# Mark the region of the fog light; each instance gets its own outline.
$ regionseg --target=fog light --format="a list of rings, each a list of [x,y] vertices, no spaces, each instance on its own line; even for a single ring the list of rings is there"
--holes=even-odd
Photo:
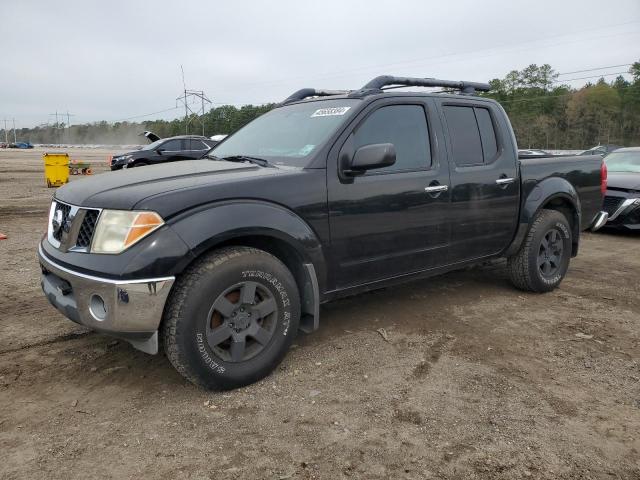
[[[104,321],[107,315],[107,311],[105,303],[103,299],[100,295],[93,294],[90,299],[89,308],[91,315],[98,321]]]

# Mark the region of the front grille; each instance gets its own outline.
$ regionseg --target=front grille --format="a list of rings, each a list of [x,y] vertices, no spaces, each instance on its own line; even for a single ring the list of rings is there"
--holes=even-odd
[[[603,204],[603,210],[606,211],[611,216],[618,208],[624,199],[624,198],[612,196],[605,196]]]
[[[100,213],[100,209],[85,209],[58,201],[54,200],[52,204],[52,210],[48,230],[48,237],[49,241],[53,246],[62,251],[70,251],[87,252],[89,251]]]
[[[57,201],[56,208],[55,206],[56,212],[61,210],[62,215],[60,225],[64,226],[67,223],[69,215],[71,211],[71,206]],[[53,236],[57,241],[61,240],[63,232],[63,228],[59,228],[53,232]]]
[[[90,246],[97,222],[99,214],[99,210],[86,210],[85,216],[78,233],[78,236],[76,240],[76,246],[82,248],[89,248]]]

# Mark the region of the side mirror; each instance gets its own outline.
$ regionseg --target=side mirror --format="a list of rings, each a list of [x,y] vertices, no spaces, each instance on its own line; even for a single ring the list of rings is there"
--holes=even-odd
[[[156,153],[159,155],[162,155],[162,152],[165,150],[161,148],[157,148],[159,149],[156,149]]]
[[[363,173],[368,170],[387,167],[393,165],[396,160],[396,153],[394,145],[390,143],[383,143],[379,144],[374,144],[363,146],[357,149],[349,165],[348,173],[352,175],[358,175]]]

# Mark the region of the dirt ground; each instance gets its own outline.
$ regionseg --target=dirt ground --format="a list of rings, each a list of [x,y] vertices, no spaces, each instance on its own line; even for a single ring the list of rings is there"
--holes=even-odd
[[[501,262],[323,305],[320,332],[298,338],[282,365],[273,374],[257,384],[231,392],[210,393],[183,381],[163,356],[147,356],[121,341],[86,331],[58,314],[40,292],[36,245],[45,229],[45,217],[52,191],[44,186],[40,151],[0,150],[0,231],[9,236],[0,245],[0,479],[158,478],[163,479],[287,478],[580,479],[640,479],[640,235],[610,233],[585,234],[581,249],[560,289],[545,295],[526,294],[511,288]],[[71,157],[103,163],[94,169],[103,170],[108,151],[73,149]]]

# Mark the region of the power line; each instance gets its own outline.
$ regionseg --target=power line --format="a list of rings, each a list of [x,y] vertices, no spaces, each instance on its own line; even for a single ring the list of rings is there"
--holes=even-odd
[[[583,70],[571,71],[573,72],[558,73],[559,76],[571,74],[587,72],[601,70],[612,68],[616,68],[621,67],[630,66],[633,64],[631,63],[626,63],[628,64],[623,64],[610,66],[593,68]]]
[[[314,75],[314,79],[323,79],[344,77],[346,73],[351,73],[365,70],[380,69],[396,66],[407,65],[420,62],[435,60],[447,57],[476,54],[482,52],[496,50],[511,46],[523,45],[576,34],[583,33],[585,30],[580,30],[556,35],[548,36],[542,39],[530,40],[523,42],[507,44],[497,45],[491,47],[463,52],[455,52],[416,59],[390,63],[356,67],[349,69],[342,70],[339,74]],[[541,47],[553,47],[573,43],[577,43],[589,40],[607,38],[615,36],[640,33],[639,31],[633,31],[629,32],[619,32],[611,34],[595,36],[544,45]],[[277,84],[292,80],[303,80],[310,77],[306,76],[299,76],[297,77],[290,77],[269,81],[238,84],[236,85],[253,86]],[[610,28],[632,24],[640,23],[640,20],[627,22],[599,27],[593,30],[600,30],[606,28]],[[431,62],[430,65],[452,63],[464,61],[460,58],[459,60],[447,61]],[[512,53],[539,47],[534,46],[521,49],[515,49],[507,50],[507,52]],[[476,58],[484,58],[495,55],[501,52],[493,52]]]
[[[132,116],[118,120],[115,120],[114,123],[121,122],[133,119],[146,117],[149,116],[167,112],[175,110],[181,107],[177,106],[174,106],[174,107],[158,111],[145,114],[138,115]]]
[[[595,78],[600,78],[605,76],[620,75],[628,74],[628,72],[623,72],[605,73],[601,74],[583,77],[574,78],[558,80],[553,81],[552,83],[559,83],[572,81],[579,80]]]

